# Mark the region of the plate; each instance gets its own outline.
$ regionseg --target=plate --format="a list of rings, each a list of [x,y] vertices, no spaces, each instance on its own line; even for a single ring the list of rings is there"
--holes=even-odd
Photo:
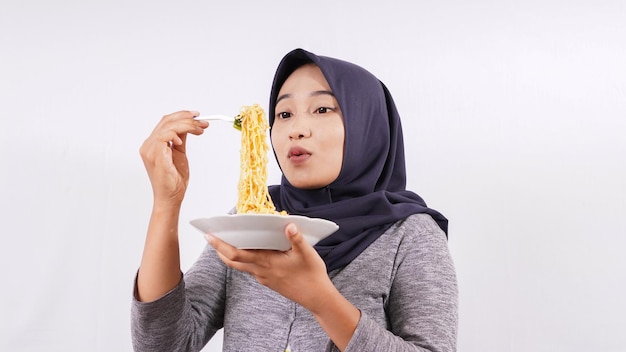
[[[339,227],[334,222],[323,219],[294,215],[254,214],[234,214],[195,219],[190,221],[192,225],[204,233],[210,233],[228,243],[240,249],[267,249],[284,251],[290,249],[291,245],[285,236],[284,229],[290,223],[294,223],[302,233],[304,238],[309,244],[313,245],[336,231]]]

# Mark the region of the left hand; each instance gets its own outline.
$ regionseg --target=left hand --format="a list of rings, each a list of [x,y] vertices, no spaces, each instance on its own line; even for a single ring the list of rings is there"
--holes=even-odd
[[[309,309],[313,309],[320,300],[319,290],[333,285],[327,274],[325,263],[312,246],[306,242],[295,224],[291,223],[285,227],[285,234],[293,247],[287,251],[267,250],[248,250],[238,249],[207,233],[206,238],[215,249],[223,262],[228,266],[234,269],[246,272],[252,275],[262,284],[281,294],[285,297]]]

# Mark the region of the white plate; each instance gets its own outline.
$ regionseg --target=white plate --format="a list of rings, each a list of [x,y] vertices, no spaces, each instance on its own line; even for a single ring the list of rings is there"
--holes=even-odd
[[[204,233],[209,233],[240,249],[254,249],[289,250],[291,246],[284,233],[286,225],[293,222],[299,229],[307,242],[313,245],[334,232],[339,228],[334,222],[318,218],[309,218],[304,216],[290,215],[255,214],[235,214],[196,219],[189,222]]]

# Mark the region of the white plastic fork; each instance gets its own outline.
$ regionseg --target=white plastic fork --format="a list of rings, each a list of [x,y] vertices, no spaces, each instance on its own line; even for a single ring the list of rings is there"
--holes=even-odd
[[[199,120],[208,121],[212,121],[219,120],[233,123],[235,121],[235,117],[234,116],[222,115],[216,114],[218,115],[214,115],[200,116],[195,119]]]

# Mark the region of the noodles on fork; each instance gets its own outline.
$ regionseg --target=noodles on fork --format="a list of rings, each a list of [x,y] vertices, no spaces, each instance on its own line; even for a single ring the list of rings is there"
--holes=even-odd
[[[268,145],[266,139],[266,134],[269,128],[263,109],[257,104],[241,107],[239,117],[241,124],[240,175],[238,186],[238,199],[236,210],[238,214],[250,213],[265,214],[279,214],[286,215],[286,212],[277,212],[268,191],[267,184]]]

